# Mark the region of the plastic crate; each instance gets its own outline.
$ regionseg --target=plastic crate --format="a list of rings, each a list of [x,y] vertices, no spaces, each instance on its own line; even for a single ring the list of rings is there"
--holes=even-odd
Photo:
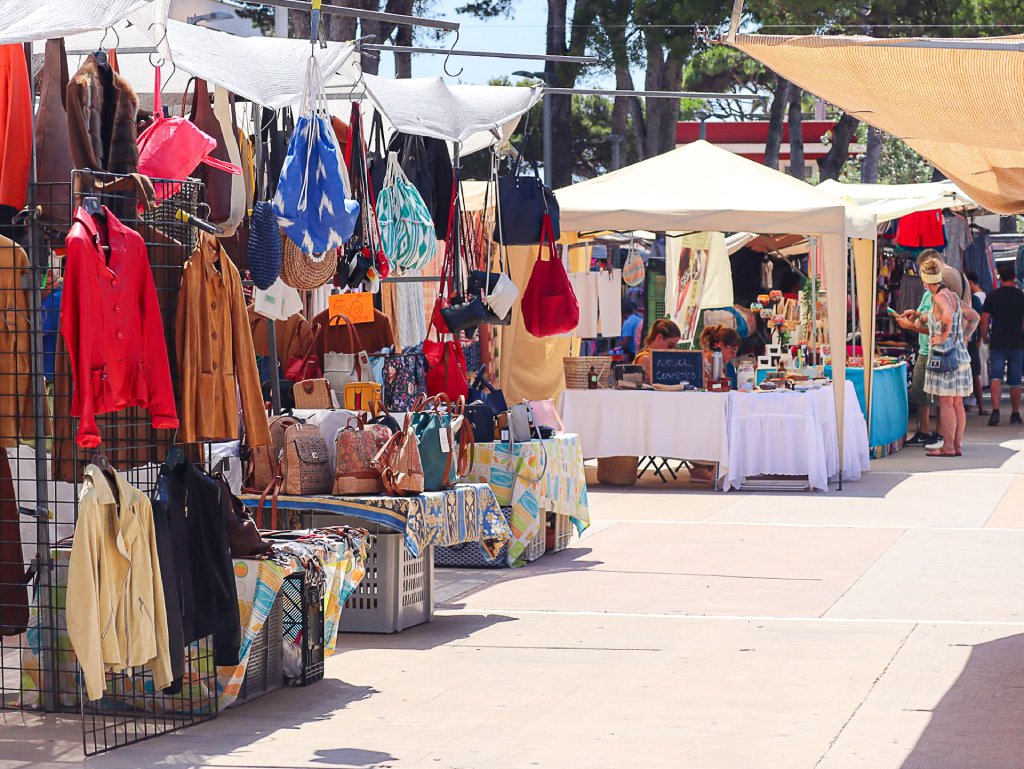
[[[531,562],[537,560],[545,554],[546,550],[546,530],[545,519],[542,519],[534,535],[529,541],[524,552],[524,557],[526,562]]]
[[[325,650],[323,612],[324,597],[322,580],[313,580],[313,572],[306,571],[287,577],[284,581],[281,593],[283,601],[283,643],[298,643],[301,649],[302,675],[296,679],[289,678],[289,684],[305,686],[322,679],[324,675],[324,656]]]
[[[394,633],[432,620],[434,609],[433,589],[434,567],[433,546],[429,546],[416,558],[410,556],[405,546],[404,535],[385,530],[375,534],[367,556],[365,576],[344,605],[339,624],[341,632],[372,633]]]
[[[554,546],[551,552],[558,552],[567,548],[575,532],[575,528],[569,516],[548,513],[549,518],[554,518],[555,537]]]
[[[239,690],[239,694],[233,705],[237,705],[282,688],[283,682],[282,649],[284,596],[279,592],[274,602],[263,627],[251,645],[245,676]]]

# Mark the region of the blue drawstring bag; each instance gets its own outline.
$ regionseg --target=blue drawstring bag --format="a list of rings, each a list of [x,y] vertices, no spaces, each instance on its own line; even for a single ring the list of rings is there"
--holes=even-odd
[[[290,140],[273,203],[279,224],[291,241],[307,254],[318,254],[341,247],[351,238],[359,216],[359,203],[351,199],[343,177],[343,159],[328,115],[322,76],[315,58],[311,57],[307,73],[307,81],[301,112]]]
[[[250,232],[247,251],[248,265],[255,286],[262,290],[267,290],[274,284],[280,275],[282,264],[282,243],[277,216],[270,202],[255,202],[250,219]]]

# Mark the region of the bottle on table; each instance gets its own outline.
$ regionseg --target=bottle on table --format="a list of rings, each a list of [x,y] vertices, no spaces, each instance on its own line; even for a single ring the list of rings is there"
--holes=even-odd
[[[598,389],[598,376],[594,366],[590,366],[588,376],[588,389],[593,390]]]

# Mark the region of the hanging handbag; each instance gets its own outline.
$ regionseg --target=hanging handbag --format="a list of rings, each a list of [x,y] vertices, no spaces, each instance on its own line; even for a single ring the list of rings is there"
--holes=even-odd
[[[332,397],[331,386],[325,378],[303,380],[296,383],[293,389],[293,395],[296,409],[331,409],[335,407]]]
[[[227,151],[229,162],[239,169],[239,173],[232,173],[228,178],[230,182],[230,206],[228,219],[217,223],[225,230],[220,237],[232,238],[243,221],[247,211],[245,181],[241,169],[242,158],[238,138],[238,129],[235,116],[235,97],[220,85],[214,88],[213,112],[221,126],[221,131]]]
[[[351,135],[346,160],[353,196],[360,204],[360,220],[355,231],[358,236],[350,246],[358,256],[355,260],[350,259],[347,283],[350,287],[361,288],[371,293],[379,292],[379,279],[388,277],[390,270],[390,262],[384,250],[376,204],[375,191],[369,176],[367,152],[362,130],[363,121],[359,102],[353,102],[350,121]]]
[[[382,377],[384,403],[388,409],[399,412],[406,412],[412,410],[417,400],[427,392],[427,363],[424,353],[420,350],[389,354],[385,356]]]
[[[377,210],[384,251],[395,265],[403,269],[423,269],[437,256],[437,239],[430,213],[414,185],[409,181],[401,167],[397,153],[391,152],[388,156],[384,186],[377,198]]]
[[[282,268],[282,236],[272,204],[263,200],[254,204],[249,226],[249,236],[247,248],[248,268],[255,286],[264,291],[268,290],[280,276]]]
[[[317,324],[313,331],[309,347],[304,355],[295,355],[287,362],[284,371],[284,379],[292,382],[319,379],[324,377],[316,351],[317,342],[322,328]]]
[[[335,134],[331,126],[322,77],[316,58],[310,56],[301,113],[293,131],[273,202],[279,223],[290,239],[306,254],[323,254],[343,246],[352,235],[359,215],[359,204],[346,193],[341,167],[342,159]]]
[[[37,189],[42,190],[53,184],[66,184],[70,178],[73,165],[69,144],[68,123],[66,107],[69,76],[64,38],[54,38],[46,42],[43,68],[39,75],[40,89],[35,132]],[[42,220],[65,231],[70,225],[71,209],[67,206],[64,194],[53,200],[42,200]],[[37,193],[37,200],[42,196]]]
[[[407,496],[418,495],[424,491],[424,477],[417,438],[412,426],[412,414],[408,413],[403,428],[394,434],[371,462],[371,467],[379,472],[387,494],[394,496]]]
[[[511,279],[507,247],[490,239],[481,248],[486,256],[486,270],[472,270],[469,275],[468,292],[472,295],[480,296],[489,311],[486,323],[492,325],[511,325],[512,319],[511,311],[520,293],[518,288]],[[499,161],[496,155],[492,155],[491,184],[487,187],[484,200],[483,231],[489,233],[492,229],[489,219],[493,216],[496,226],[500,227],[500,219],[493,214],[494,208],[488,204],[491,189],[497,189],[497,173]],[[491,248],[497,250],[498,262],[498,272],[489,272]]]
[[[543,232],[542,222],[546,215],[552,222],[553,239],[557,240],[560,236],[558,203],[551,189],[543,184],[536,162],[531,156],[530,161],[535,176],[520,176],[523,154],[521,150],[512,165],[510,175],[498,177],[497,192],[497,221],[494,232],[494,240],[503,245],[532,245],[542,242]],[[527,136],[522,144],[528,151],[529,143]]]
[[[218,140],[184,117],[164,117],[161,99],[161,68],[156,66],[154,77],[154,102],[153,121],[138,137],[139,173],[154,179],[186,179],[202,164],[232,175],[241,174],[243,169],[239,165],[230,161],[230,153],[226,145],[223,150],[226,159],[222,160],[217,157]],[[156,182],[154,186],[157,201],[162,201],[175,194],[180,188],[180,183],[166,183]],[[207,98],[205,81],[196,81],[196,99],[203,93]]]
[[[240,167],[232,163],[227,141],[221,123],[213,109],[206,81],[198,78],[193,78],[195,88],[189,120],[199,131],[212,139],[216,145],[208,152],[207,159],[195,167],[194,174],[204,185],[207,203],[210,210],[208,219],[213,223],[219,224],[230,220],[232,215],[232,197],[233,175],[242,173]],[[162,178],[184,178],[180,176],[166,176]],[[215,167],[209,160],[218,161]],[[164,194],[172,194],[169,187]],[[183,97],[183,106],[187,93],[186,85],[186,93]],[[234,169],[229,171],[228,167],[233,165]]]
[[[344,321],[340,324],[348,330],[348,348],[357,351],[352,353],[324,352],[324,376],[329,381],[334,392],[343,394],[347,384],[355,382],[373,382],[373,373],[368,354],[355,326],[347,316],[339,316],[330,320],[332,325],[337,325],[338,320]]]
[[[367,423],[364,414],[362,418],[351,417],[347,426],[338,430],[334,438],[336,451],[335,472],[332,493],[336,495],[365,494],[381,494],[385,490],[381,473],[372,466],[373,460],[393,436],[385,426]]]
[[[319,288],[332,280],[338,268],[339,250],[333,248],[321,253],[307,253],[282,232],[282,261],[280,277],[285,284],[297,289],[309,291]]]
[[[454,182],[454,171],[447,144],[444,140],[416,135],[395,133],[388,144],[388,152],[397,152],[403,171],[419,193],[434,222],[436,240],[443,240],[450,227],[450,202],[453,196]]]
[[[445,394],[449,398],[467,397],[468,393],[465,358],[461,343],[457,339],[450,338],[444,341],[428,339],[423,342],[423,350],[427,365],[427,394],[433,396]],[[436,335],[436,325],[434,329]]]
[[[441,307],[440,312],[446,327],[452,333],[474,328],[486,322],[488,318],[487,308],[479,296],[474,296],[467,301],[459,304],[454,304],[447,307]]]
[[[577,327],[579,320],[579,306],[564,267],[556,252],[554,235],[550,218],[545,216],[543,220],[542,235],[538,255],[521,302],[521,310],[525,329],[534,337],[546,337],[570,332]],[[545,247],[548,252],[549,259],[543,259]]]
[[[646,273],[646,269],[641,255],[638,250],[634,248],[631,242],[628,254],[622,268],[622,280],[624,284],[630,287],[635,287],[641,285],[644,281]]]

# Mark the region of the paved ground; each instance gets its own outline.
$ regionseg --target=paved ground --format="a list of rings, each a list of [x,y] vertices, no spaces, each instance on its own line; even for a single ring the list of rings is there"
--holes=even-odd
[[[433,623],[392,637],[346,636],[346,651],[328,662],[328,679],[306,690],[285,690],[223,715],[217,721],[89,761],[88,767],[397,767],[401,769],[626,769],[1021,769],[1024,759],[1024,430],[985,427],[975,417],[963,460],[927,459],[919,448],[874,463],[870,476],[832,495],[723,494],[645,486],[622,493],[597,486],[591,490],[593,528],[567,551],[515,572],[445,572],[437,581],[443,602]],[[77,723],[0,713],[0,768],[74,766],[80,762]]]

